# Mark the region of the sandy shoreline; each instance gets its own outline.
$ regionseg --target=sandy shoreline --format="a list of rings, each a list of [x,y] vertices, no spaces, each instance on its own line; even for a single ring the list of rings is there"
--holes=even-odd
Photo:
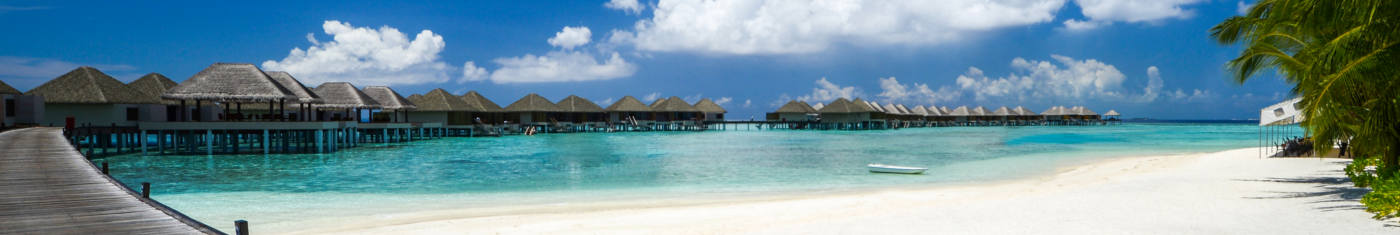
[[[1372,221],[1356,202],[1365,191],[1351,187],[1340,170],[1347,160],[1307,158],[1281,159],[1259,159],[1254,148],[1200,154],[1120,158],[1070,168],[1053,175],[992,184],[910,189],[890,189],[859,193],[763,197],[717,202],[660,199],[629,202],[607,202],[586,204],[429,211],[310,223],[299,231],[265,231],[259,232],[392,234],[487,233],[531,234],[538,233],[578,233],[601,234],[632,233],[700,234],[731,233],[840,234],[867,233],[1170,233],[1375,234],[1400,232],[1395,221]]]

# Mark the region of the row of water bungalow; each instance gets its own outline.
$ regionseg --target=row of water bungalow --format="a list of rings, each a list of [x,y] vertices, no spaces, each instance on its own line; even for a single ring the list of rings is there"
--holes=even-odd
[[[842,97],[828,103],[812,105],[802,101],[791,101],[765,116],[776,128],[809,129],[867,130],[914,127],[967,126],[1030,126],[1053,125],[1103,125],[1120,123],[1120,114],[1112,109],[1102,115],[1082,106],[1067,107],[1055,106],[1039,113],[1020,106],[1012,108],[1004,106],[991,110],[980,106],[972,108],[961,106],[957,108],[924,106],[920,105],[910,108],[902,104],[885,104],[859,99],[849,100]]]
[[[19,126],[64,126],[75,146],[86,153],[95,155],[137,152],[145,154],[304,153],[329,152],[366,143],[389,143],[454,136],[495,136],[515,134],[608,131],[690,131],[707,130],[713,120],[723,120],[726,110],[707,98],[692,105],[678,97],[663,98],[647,104],[631,96],[624,97],[605,108],[578,96],[569,96],[555,102],[537,94],[530,94],[503,107],[474,91],[456,96],[442,89],[404,97],[389,86],[358,87],[348,82],[328,82],[309,88],[287,72],[264,71],[251,64],[217,63],[178,83],[158,73],[148,74],[130,83],[124,83],[92,67],[80,67],[23,93],[0,81],[0,95],[3,99],[0,128]]]

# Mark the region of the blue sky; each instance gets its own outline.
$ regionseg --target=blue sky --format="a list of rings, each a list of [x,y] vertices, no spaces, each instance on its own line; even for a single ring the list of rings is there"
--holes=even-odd
[[[791,98],[823,103],[838,97],[857,97],[888,103],[949,106],[1024,106],[1039,111],[1051,105],[1084,105],[1100,112],[1115,109],[1129,117],[1180,119],[1253,119],[1259,108],[1286,98],[1290,86],[1269,75],[1238,86],[1229,80],[1223,64],[1237,54],[1239,49],[1210,41],[1207,30],[1248,3],[1235,0],[1154,0],[1132,1],[1066,0],[826,1],[832,4],[774,1],[596,1],[327,1],[323,2],[249,1],[233,2],[165,1],[118,3],[107,1],[0,1],[0,31],[0,80],[25,91],[81,65],[94,66],[126,82],[153,71],[181,81],[215,62],[253,63],[267,70],[287,70],[311,87],[323,81],[350,81],[358,85],[389,85],[405,95],[441,88],[458,94],[475,89],[503,106],[532,91],[556,100],[573,93],[603,104],[626,95],[716,99],[731,111],[730,119],[758,118]]]

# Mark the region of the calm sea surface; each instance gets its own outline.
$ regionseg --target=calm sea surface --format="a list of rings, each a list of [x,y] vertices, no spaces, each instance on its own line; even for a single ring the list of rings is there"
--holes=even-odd
[[[134,189],[142,182],[151,182],[154,188],[152,197],[190,216],[229,232],[233,220],[246,219],[255,223],[294,223],[300,219],[433,209],[446,209],[679,196],[693,197],[851,191],[870,187],[960,184],[1008,180],[1052,173],[1061,167],[1116,157],[1206,152],[1257,146],[1259,128],[1251,124],[1189,123],[1130,123],[1114,126],[1062,127],[975,127],[919,128],[881,131],[732,131],[567,134],[489,138],[449,138],[390,145],[368,145],[331,154],[180,156],[119,156],[94,160],[109,163],[113,176]],[[864,164],[875,163],[930,167],[926,175],[891,175],[867,173]]]

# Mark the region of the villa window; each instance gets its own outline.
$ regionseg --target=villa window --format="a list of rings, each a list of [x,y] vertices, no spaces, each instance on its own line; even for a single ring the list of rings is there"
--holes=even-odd
[[[139,119],[139,108],[132,107],[128,107],[127,109],[126,107],[126,120],[129,121],[138,121]]]
[[[5,116],[10,117],[15,117],[16,115],[16,110],[15,103],[16,103],[14,99],[5,99],[4,102],[5,112]]]

